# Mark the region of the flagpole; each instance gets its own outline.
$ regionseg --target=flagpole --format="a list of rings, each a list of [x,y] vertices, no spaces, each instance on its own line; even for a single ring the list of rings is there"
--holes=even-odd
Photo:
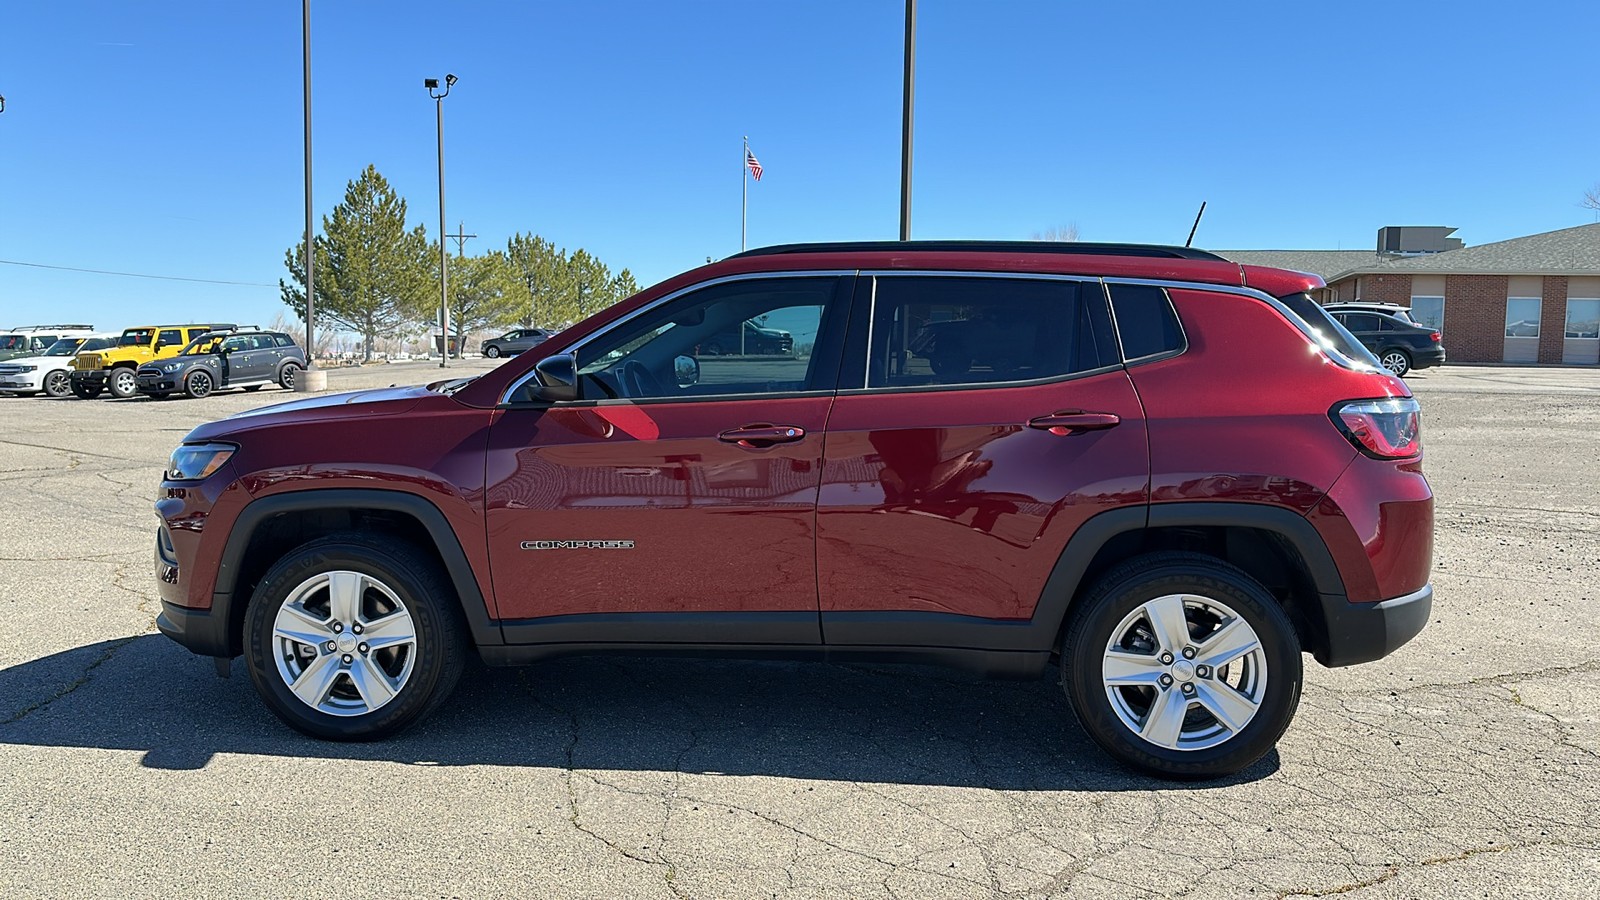
[[[747,206],[748,184],[748,136],[744,136],[740,167],[741,171],[741,253],[746,250],[747,236]]]

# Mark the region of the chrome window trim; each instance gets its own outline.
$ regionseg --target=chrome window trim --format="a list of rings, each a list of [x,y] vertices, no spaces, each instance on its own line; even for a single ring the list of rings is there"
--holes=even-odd
[[[1353,371],[1364,372],[1378,371],[1366,364],[1350,358],[1318,336],[1310,324],[1276,298],[1260,290],[1243,286],[1225,285],[1157,279],[1144,279],[1117,277],[1108,277],[1103,280],[1108,284],[1129,284],[1155,286],[1170,290],[1174,288],[1232,294],[1259,300],[1273,308],[1331,360],[1342,367]]]
[[[863,385],[859,388],[841,389],[840,394],[857,395],[865,393],[901,393],[915,391],[950,390],[965,390],[1042,385],[1121,368],[1119,340],[1118,362],[1092,369],[1033,379],[982,382],[971,384],[950,384],[874,387],[870,385],[873,328],[871,322],[875,319],[877,277],[884,276],[993,278],[1063,281],[1100,285],[1103,293],[1105,280],[1099,276],[1054,273],[1006,272],[989,272],[978,270],[863,269],[857,272],[857,277],[872,277],[873,283],[869,312],[868,342],[865,349]]]
[[[858,269],[830,270],[789,270],[777,272],[743,273],[723,276],[684,287],[656,299],[612,322],[602,329],[586,337],[562,353],[575,356],[592,342],[646,313],[695,291],[728,283],[750,280],[764,280],[778,278],[827,277],[834,278],[859,275]],[[501,395],[497,405],[502,406],[515,403],[510,398],[535,376],[535,369],[531,369],[511,384]],[[695,399],[715,399],[723,397],[749,397],[749,393],[748,394],[708,395]],[[663,398],[645,398],[646,402]],[[627,398],[604,398],[626,400]]]

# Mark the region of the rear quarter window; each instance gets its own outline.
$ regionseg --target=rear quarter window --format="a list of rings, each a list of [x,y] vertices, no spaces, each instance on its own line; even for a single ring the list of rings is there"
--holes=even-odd
[[[1324,308],[1305,293],[1296,293],[1277,298],[1315,332],[1317,340],[1349,359],[1378,368],[1380,364],[1375,356],[1341,324],[1333,319]]]
[[[1180,324],[1165,290],[1159,287],[1144,285],[1110,284],[1111,303],[1124,360],[1131,362],[1181,351],[1187,345]]]

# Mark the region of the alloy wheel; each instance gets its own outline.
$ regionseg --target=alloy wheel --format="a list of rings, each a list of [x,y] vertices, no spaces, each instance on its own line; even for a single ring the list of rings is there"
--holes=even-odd
[[[44,391],[51,397],[62,397],[68,395],[71,391],[69,375],[64,371],[57,371],[49,372],[44,383]]]
[[[403,690],[415,666],[417,651],[417,629],[410,613],[394,590],[370,575],[347,569],[314,574],[291,591],[278,610],[272,630],[272,647],[278,673],[292,694],[309,708],[330,715],[346,717],[368,714],[388,704]]]
[[[1213,748],[1237,736],[1255,717],[1264,698],[1268,679],[1266,656],[1260,637],[1244,618],[1219,600],[1191,594],[1169,594],[1149,600],[1132,610],[1113,630],[1103,656],[1102,681],[1113,711],[1125,727],[1146,742],[1165,749],[1185,751]]]
[[[1390,351],[1383,356],[1380,361],[1384,368],[1397,376],[1403,376],[1408,372],[1410,367],[1409,362],[1404,354],[1398,351]]]
[[[137,391],[137,382],[134,374],[130,369],[122,368],[114,372],[111,379],[111,393],[120,398],[132,397]]]

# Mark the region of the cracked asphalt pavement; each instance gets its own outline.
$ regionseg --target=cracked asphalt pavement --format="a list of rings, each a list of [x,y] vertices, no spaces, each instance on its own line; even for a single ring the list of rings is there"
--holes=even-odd
[[[275,390],[190,401],[0,399],[0,498],[6,522],[0,562],[0,894],[7,896],[300,896],[316,892],[408,896],[735,897],[1520,897],[1600,897],[1600,371],[1453,367],[1411,378],[1425,409],[1426,468],[1438,499],[1434,619],[1418,639],[1384,661],[1336,671],[1309,664],[1300,713],[1274,754],[1228,781],[1177,786],[1118,769],[1080,733],[1055,682],[989,682],[930,668],[679,660],[571,659],[524,669],[470,671],[453,702],[422,727],[384,744],[336,745],[304,738],[282,727],[257,701],[238,662],[230,680],[154,632],[152,500],[167,453],[189,428],[205,420],[287,398]],[[428,381],[438,372],[420,363],[332,372],[334,388]]]

